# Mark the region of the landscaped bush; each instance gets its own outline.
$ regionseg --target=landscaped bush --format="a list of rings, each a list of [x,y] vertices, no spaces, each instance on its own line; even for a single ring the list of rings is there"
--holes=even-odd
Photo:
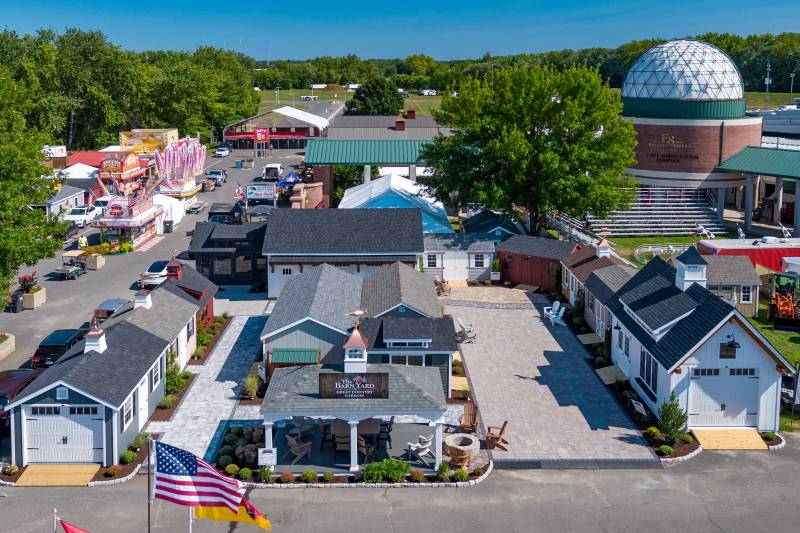
[[[136,454],[130,450],[126,450],[120,454],[120,459],[119,459],[121,464],[126,465],[132,463],[136,458]]]
[[[325,471],[322,475],[322,481],[326,483],[330,483],[334,480],[334,476],[333,472],[328,470],[329,471]]]
[[[232,446],[234,445],[239,441],[240,437],[231,431],[224,437],[224,443]]]
[[[248,375],[245,379],[243,385],[244,395],[251,399],[255,399],[260,383],[260,378],[256,375]]]
[[[158,408],[163,409],[167,409],[171,408],[174,404],[176,399],[174,395],[168,394],[161,398],[158,404]]]
[[[262,483],[272,483],[272,473],[270,468],[261,466],[258,470],[260,479]]]
[[[264,426],[259,424],[253,428],[251,439],[254,444],[260,445],[264,445]]]
[[[104,474],[105,477],[107,477],[111,478],[116,477],[122,474],[123,471],[121,467],[117,465],[113,465],[108,468]]]
[[[180,371],[177,361],[177,356],[173,350],[169,350],[167,354],[167,367],[165,375],[165,391],[167,395],[173,395],[181,390],[185,382],[185,379]]]
[[[656,427],[654,426],[649,426],[645,432],[648,436],[654,439],[658,439],[661,434],[661,431]]]
[[[446,463],[441,463],[438,469],[438,474],[437,476],[440,481],[444,482],[448,482],[450,479],[449,468]]]
[[[119,253],[124,254],[129,253],[133,251],[133,245],[129,242],[121,242],[119,245],[118,249]]]
[[[389,458],[378,462],[369,463],[364,467],[363,476],[365,482],[370,483],[377,483],[382,481],[391,482],[402,482],[410,468],[410,464],[396,459]]]
[[[218,459],[217,463],[220,468],[224,469],[228,466],[234,463],[234,460],[232,456],[228,455],[220,455]]]
[[[690,444],[694,442],[694,440],[692,436],[684,433],[684,434],[679,435],[678,440],[680,442],[686,444]]]
[[[674,451],[672,447],[668,445],[663,445],[659,447],[659,454],[666,457],[667,456],[671,455]]]
[[[135,437],[132,441],[129,447],[130,450],[137,451],[144,447],[146,445],[149,438],[150,434],[146,432],[142,432]]]
[[[183,380],[185,381],[191,378],[192,374],[192,372],[188,370],[184,370],[180,375]]]
[[[770,441],[776,440],[776,435],[774,432],[768,431],[770,432],[764,432],[762,435],[765,440]]]
[[[687,413],[681,409],[676,395],[672,393],[669,400],[661,405],[659,409],[658,418],[659,427],[669,438],[671,442],[675,442],[686,426],[688,419]]]
[[[477,467],[473,470],[473,474],[477,477],[479,477],[483,475],[485,471],[483,467]]]
[[[282,473],[280,477],[281,483],[288,484],[293,482],[294,480],[294,475],[291,471],[286,471]]]
[[[378,483],[382,481],[383,477],[383,473],[381,464],[377,462],[373,462],[365,465],[362,470],[362,475],[364,483]]]
[[[10,464],[3,467],[2,472],[5,475],[11,476],[16,475],[19,470],[18,466],[14,464]]]
[[[258,449],[256,445],[251,443],[246,444],[235,449],[235,455],[241,464],[244,464],[250,466],[255,466],[257,459]]]
[[[425,481],[425,476],[424,472],[420,469],[415,469],[411,471],[410,476],[411,481],[418,483]]]
[[[236,476],[239,472],[240,471],[239,467],[235,464],[231,463],[233,464],[229,464],[224,468],[224,472],[229,476],[233,476],[232,477]]]
[[[228,431],[231,434],[238,436],[243,436],[244,434],[244,426],[240,426],[236,425],[238,426],[231,426]]]
[[[312,483],[317,481],[318,476],[315,470],[309,469],[303,471],[300,477],[301,481],[308,483]]]
[[[460,469],[455,470],[452,476],[453,480],[457,482],[466,482],[468,479],[468,473],[462,468],[458,468]]]
[[[253,474],[251,469],[245,467],[240,470],[239,471],[238,476],[239,474],[239,479],[243,480],[247,480],[251,479]]]
[[[220,448],[218,456],[222,456],[224,455],[233,456],[235,450],[234,450],[233,446],[228,445],[224,445]]]

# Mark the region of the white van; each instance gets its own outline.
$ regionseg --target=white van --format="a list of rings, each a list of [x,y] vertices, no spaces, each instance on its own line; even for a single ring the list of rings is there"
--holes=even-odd
[[[270,163],[263,167],[262,175],[263,179],[268,180],[274,179],[275,180],[280,179],[283,175],[284,170],[282,164],[278,163]]]

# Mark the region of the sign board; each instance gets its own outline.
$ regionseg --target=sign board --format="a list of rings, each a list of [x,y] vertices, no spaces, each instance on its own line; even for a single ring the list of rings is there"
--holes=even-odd
[[[647,413],[642,403],[636,400],[632,399],[630,400],[631,404],[636,412],[642,416],[647,416]]]
[[[269,139],[269,128],[254,128],[254,138],[256,142],[267,142]]]
[[[248,200],[273,200],[275,193],[275,184],[249,184],[246,189],[246,196]]]
[[[325,399],[371,399],[388,398],[389,388],[388,373],[319,373],[319,397]]]
[[[277,463],[277,448],[258,448],[258,466],[275,466]]]
[[[45,145],[41,151],[49,158],[62,158],[67,157],[67,151],[66,146],[61,145],[59,146],[55,146]]]

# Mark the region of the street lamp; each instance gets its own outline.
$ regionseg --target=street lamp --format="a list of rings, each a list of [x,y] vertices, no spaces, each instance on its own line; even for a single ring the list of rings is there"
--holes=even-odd
[[[793,86],[795,75],[795,74],[793,71],[790,75],[790,103],[792,102],[793,98]]]

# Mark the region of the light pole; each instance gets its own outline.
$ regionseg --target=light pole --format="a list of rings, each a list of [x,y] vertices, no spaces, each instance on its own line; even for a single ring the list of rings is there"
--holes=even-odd
[[[794,82],[795,74],[793,71],[790,75],[790,103],[792,103],[793,99],[793,84]]]
[[[771,70],[771,65],[768,59],[767,74],[765,80],[765,109],[769,109],[769,89],[771,82],[770,76]]]

